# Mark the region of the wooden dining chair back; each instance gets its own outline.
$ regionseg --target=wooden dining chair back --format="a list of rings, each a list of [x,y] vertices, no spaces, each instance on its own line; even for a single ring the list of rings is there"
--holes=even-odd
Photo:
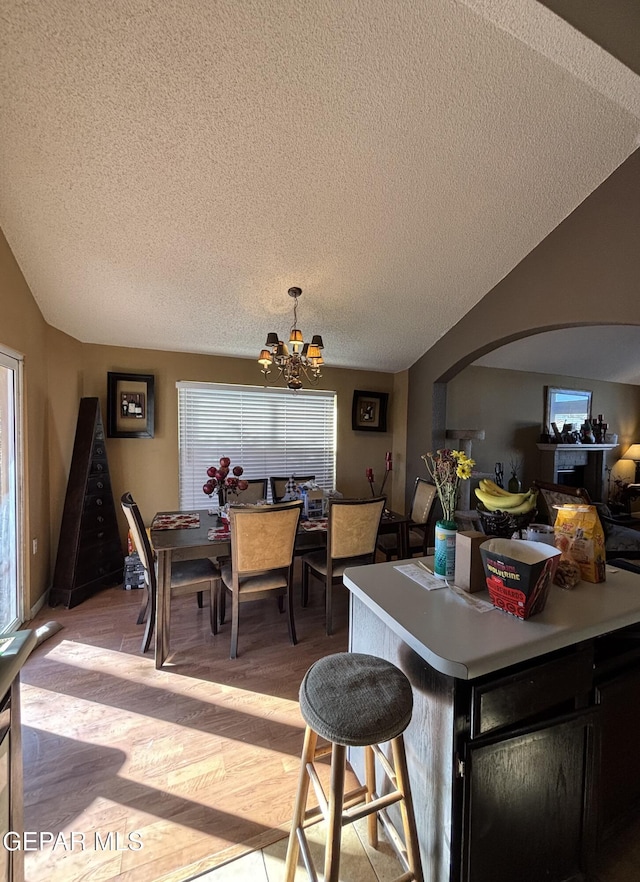
[[[423,556],[427,555],[429,534],[428,529],[428,523],[437,495],[437,490],[434,484],[418,476],[415,481],[411,504],[409,530],[409,556],[412,557],[416,554]],[[377,549],[383,553],[387,561],[399,556],[398,539],[397,533],[381,533],[377,540]]]
[[[553,525],[556,519],[557,513],[556,506],[568,504],[591,504],[591,499],[586,489],[536,480],[532,485],[538,492],[538,498],[537,502],[539,519]]]
[[[636,560],[640,558],[640,533],[614,517],[606,503],[593,502],[586,488],[563,485],[535,480],[532,485],[538,492],[538,515],[539,519],[553,525],[557,516],[557,506],[567,504],[590,504],[595,505],[605,535],[605,550],[607,561],[619,557]]]
[[[267,478],[261,479],[247,479],[248,488],[239,493],[236,502],[243,504],[254,504],[260,501],[267,500],[268,484]]]
[[[237,657],[239,622],[239,608],[241,603],[271,597],[276,597],[282,610],[282,599],[286,600],[287,616],[290,642],[295,645],[297,641],[295,629],[292,594],[294,546],[302,508],[302,501],[275,505],[230,509],[231,551],[231,561],[223,564],[221,572],[223,585],[232,593],[232,622],[230,655],[232,659]]]
[[[203,608],[203,592],[208,589],[210,600],[210,626],[213,634],[217,634],[217,600],[219,592],[220,578],[219,570],[209,558],[174,562],[171,571],[171,588],[166,606],[162,613],[161,627],[164,650],[156,660],[156,667],[160,667],[169,650],[170,606],[172,597],[196,593],[198,597],[198,607]],[[145,592],[137,622],[141,624],[146,620],[146,625],[142,643],[142,653],[148,651],[157,620],[157,579],[154,553],[138,506],[133,499],[131,492],[127,492],[121,496],[121,505],[144,570],[145,578]]]
[[[302,476],[295,475],[283,477],[269,477],[272,499],[273,503],[278,503],[282,501],[285,494],[288,482],[293,479],[296,483],[299,486],[308,482],[315,482],[315,475],[310,475]]]
[[[333,499],[329,500],[327,531],[327,546],[326,551],[313,552],[302,557],[302,602],[304,607],[308,604],[309,575],[312,574],[325,584],[326,632],[329,636],[333,631],[332,590],[333,585],[341,582],[345,567],[374,563],[375,558],[376,542],[382,516],[386,502],[386,497],[374,497],[369,499],[360,500],[348,499]]]

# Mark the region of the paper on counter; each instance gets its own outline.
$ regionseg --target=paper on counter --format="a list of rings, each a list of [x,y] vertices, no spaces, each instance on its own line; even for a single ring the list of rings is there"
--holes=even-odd
[[[409,563],[396,566],[394,568],[422,586],[427,590],[440,589],[446,587],[447,581],[440,577],[435,576],[415,563]]]
[[[490,602],[466,591],[453,584],[448,585],[452,591],[470,606],[480,613],[488,612],[497,608]]]

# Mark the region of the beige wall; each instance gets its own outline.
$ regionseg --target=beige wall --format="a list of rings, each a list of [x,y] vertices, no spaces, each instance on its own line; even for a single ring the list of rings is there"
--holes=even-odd
[[[638,280],[640,276],[640,249],[637,242],[640,225],[640,151],[636,152],[592,194],[506,277],[409,369],[407,475],[420,469],[420,455],[427,445],[442,445],[446,428],[476,428],[472,426],[453,426],[446,407],[446,383],[477,358],[505,343],[539,331],[579,324],[640,324],[638,305]],[[628,430],[637,437],[640,425],[636,414],[636,424]],[[544,369],[544,351],[540,366]]]
[[[150,350],[83,345],[82,396],[99,396],[106,425],[106,384],[108,371],[154,374],[155,380],[155,435],[153,439],[107,439],[107,449],[114,495],[117,500],[124,491],[130,490],[138,502],[145,518],[149,520],[155,511],[175,509],[178,505],[178,438],[176,382],[180,380],[260,385],[261,375],[256,361],[252,360]],[[337,461],[337,487],[347,496],[362,496],[370,493],[364,470],[369,465],[382,476],[386,450],[394,450],[396,457],[395,487],[398,500],[402,506],[404,478],[404,443],[406,428],[406,375],[399,375],[332,368],[327,365],[320,387],[336,391],[338,404]],[[351,408],[354,389],[388,392],[390,396],[390,415],[387,433],[354,432],[351,427]],[[222,454],[212,442],[211,457],[213,462]],[[388,482],[385,491],[393,501],[393,482]],[[125,518],[120,518],[123,535]],[[203,494],[203,507],[208,501]]]
[[[519,459],[523,466],[519,476],[527,488],[536,477],[540,477],[538,443],[544,420],[544,390],[546,385],[592,390],[593,414],[602,413],[610,427],[610,431],[619,434],[619,447],[607,455],[607,464],[629,480],[635,473],[634,464],[630,462],[616,464],[627,446],[640,435],[635,435],[640,413],[640,386],[629,385],[588,380],[581,381],[570,377],[469,366],[448,383],[447,411],[448,425],[452,427],[471,427],[485,430],[485,440],[473,442],[473,455],[478,470],[493,474],[496,462],[504,462],[505,480],[509,478],[509,464],[512,459]]]

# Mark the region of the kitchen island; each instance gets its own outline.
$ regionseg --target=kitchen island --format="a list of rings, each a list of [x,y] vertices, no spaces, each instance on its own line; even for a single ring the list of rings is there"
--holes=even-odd
[[[20,671],[37,642],[36,632],[32,630],[23,630],[0,635],[0,829],[0,882],[24,882],[24,852],[16,843],[24,830],[22,784],[23,778],[20,711]]]
[[[429,592],[395,568],[405,561],[346,569],[344,581],[351,593],[350,651],[377,654],[397,664],[408,675],[414,690],[414,716],[405,734],[425,876],[434,882],[556,882],[587,879],[597,846],[635,807],[640,795],[640,762],[635,744],[640,721],[640,576],[624,571],[608,572],[606,584],[581,583],[571,592],[552,586],[545,611],[524,622],[498,610],[480,612],[473,604],[476,599],[489,600],[486,592],[467,596],[446,587]],[[349,756],[359,778],[362,773],[360,753],[355,749]]]

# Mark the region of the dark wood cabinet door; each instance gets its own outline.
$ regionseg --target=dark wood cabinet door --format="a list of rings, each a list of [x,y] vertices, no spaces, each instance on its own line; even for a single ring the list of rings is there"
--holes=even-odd
[[[549,722],[539,728],[469,745],[465,763],[462,880],[466,882],[564,882],[584,879],[593,851],[592,785],[597,713],[587,710]]]
[[[640,668],[636,667],[620,673],[596,686],[596,700],[600,706],[602,715],[601,738],[601,760],[599,790],[600,796],[598,825],[600,837],[605,838],[616,831],[628,818],[632,811],[640,805],[640,751],[638,747],[638,734],[640,730]]]

